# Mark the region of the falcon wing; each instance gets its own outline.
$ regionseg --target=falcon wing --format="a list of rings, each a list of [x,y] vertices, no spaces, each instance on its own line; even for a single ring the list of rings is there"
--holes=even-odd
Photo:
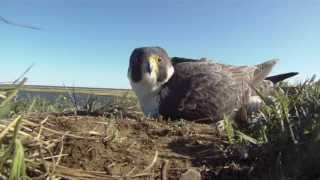
[[[195,63],[200,62],[209,62],[206,58],[196,59],[184,58],[178,57],[175,57],[171,58],[171,61],[174,66],[179,63],[183,63],[186,62],[190,63],[195,62]]]
[[[229,74],[221,72],[221,68],[214,63],[210,63],[206,61],[200,62],[182,62],[175,65],[175,72],[173,76],[164,86],[160,96],[160,114],[168,117],[177,118],[181,118],[193,120],[208,120],[212,121],[220,120],[224,114],[230,114],[237,105],[237,99],[240,95],[240,92],[238,86]]]
[[[203,119],[204,116],[208,120],[212,120],[216,121],[222,119],[224,115],[229,115],[235,110],[239,108],[243,101],[246,103],[251,93],[251,89],[248,83],[252,83],[254,85],[259,85],[271,70],[275,63],[275,61],[268,61],[260,65],[251,67],[245,66],[236,66],[213,63],[206,61],[195,61],[191,59],[175,59],[176,61],[180,60],[185,62],[174,63],[175,72],[172,78],[165,85],[160,95],[161,100],[160,107],[160,113],[169,116],[175,115],[174,118],[195,119]]]

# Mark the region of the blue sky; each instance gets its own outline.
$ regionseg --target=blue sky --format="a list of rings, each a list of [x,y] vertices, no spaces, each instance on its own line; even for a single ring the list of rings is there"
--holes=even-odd
[[[167,50],[170,56],[179,56],[195,58],[205,57],[212,58],[224,63],[244,65],[253,65],[272,58],[280,58],[280,62],[274,70],[273,74],[292,71],[300,71],[299,80],[316,74],[320,75],[320,43],[320,0],[204,0],[195,1],[191,0],[109,0],[53,0],[0,0],[0,15],[12,21],[40,27],[41,31],[20,28],[0,23],[0,82],[13,80],[31,64],[35,63],[34,68],[28,74],[30,84],[87,86],[96,87],[129,88],[129,84],[126,76],[129,56],[133,48],[143,46],[161,46]]]

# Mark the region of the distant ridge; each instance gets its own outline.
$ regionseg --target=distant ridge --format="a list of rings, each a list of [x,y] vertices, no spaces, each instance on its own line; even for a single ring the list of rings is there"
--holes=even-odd
[[[77,93],[81,93],[97,95],[108,96],[118,96],[118,97],[127,95],[132,96],[134,96],[131,90],[130,89],[126,89],[106,88],[101,88],[83,87],[63,86],[55,86],[35,85],[24,85],[22,89],[22,91],[41,92],[49,92],[56,93],[54,92],[64,93],[69,91],[73,91]],[[13,87],[13,85],[11,84],[0,84],[0,89],[7,89]]]
[[[110,88],[96,87],[92,87],[76,86],[63,86],[47,85],[24,85],[25,88],[51,88],[49,89],[54,88],[59,88],[57,89],[64,88],[62,89],[67,88],[85,89],[93,89],[110,90],[130,90],[132,89],[118,88]],[[0,88],[5,87],[12,86],[11,82],[0,82]]]

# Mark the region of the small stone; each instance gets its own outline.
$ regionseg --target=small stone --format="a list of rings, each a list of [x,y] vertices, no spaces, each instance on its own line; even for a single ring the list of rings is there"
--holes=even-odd
[[[201,176],[200,172],[196,171],[198,170],[193,169],[189,169],[188,171],[181,175],[180,179],[178,180],[201,180]]]

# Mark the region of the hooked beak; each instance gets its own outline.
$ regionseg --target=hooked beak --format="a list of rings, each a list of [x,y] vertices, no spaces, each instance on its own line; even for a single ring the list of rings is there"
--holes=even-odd
[[[146,71],[147,73],[151,74],[151,66],[149,61],[147,64]]]
[[[159,61],[158,63],[159,56],[155,55],[151,55],[148,60],[148,63],[147,70],[150,74],[154,72],[154,74],[155,72],[157,76],[158,75],[159,69]]]

